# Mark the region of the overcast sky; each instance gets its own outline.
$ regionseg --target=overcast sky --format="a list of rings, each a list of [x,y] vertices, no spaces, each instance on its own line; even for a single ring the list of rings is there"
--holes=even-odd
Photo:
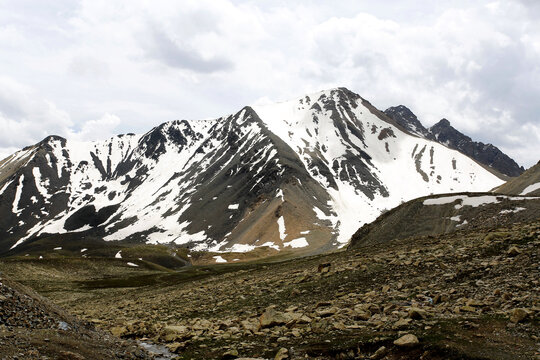
[[[354,0],[251,1],[207,0],[162,1],[124,0],[52,1],[0,0],[0,157],[54,134],[76,139],[94,140],[125,132],[143,133],[159,123],[174,119],[194,119],[218,117],[234,112],[248,104],[284,100],[332,87],[344,86],[359,94],[383,110],[390,106],[404,104],[413,110],[427,127],[445,117],[457,128],[476,140],[493,143],[527,168],[540,160],[540,6],[537,0],[488,1],[469,1],[387,0],[378,2]]]

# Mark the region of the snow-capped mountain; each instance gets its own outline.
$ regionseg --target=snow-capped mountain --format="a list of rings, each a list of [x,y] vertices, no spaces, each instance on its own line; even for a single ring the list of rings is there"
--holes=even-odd
[[[503,181],[466,156],[433,141],[412,135],[355,93],[343,88],[338,88],[271,105],[245,107],[235,114],[213,120],[167,122],[142,135],[120,135],[104,141],[78,142],[52,136],[33,146],[25,148],[0,162],[0,247],[4,251],[46,234],[78,232],[83,236],[97,236],[109,240],[118,240],[183,244],[199,250],[226,251],[245,251],[260,246],[311,251],[323,251],[342,246],[362,224],[373,221],[381,212],[413,198],[436,193],[490,190]]]
[[[486,144],[474,141],[469,137],[463,134],[453,127],[447,119],[442,119],[430,128],[425,128],[412,111],[403,105],[395,106],[385,110],[385,114],[391,118],[398,124],[411,133],[429,140],[433,140],[445,145],[450,148],[457,150],[483,164],[505,175],[512,177],[516,177],[524,172],[524,168],[520,166],[512,159],[495,146],[491,144]]]

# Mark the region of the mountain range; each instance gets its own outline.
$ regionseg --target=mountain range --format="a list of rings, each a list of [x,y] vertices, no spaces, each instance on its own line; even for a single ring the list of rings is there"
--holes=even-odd
[[[14,251],[18,246],[51,234],[77,233],[82,238],[89,236],[112,240],[149,243],[174,243],[194,250],[243,252],[262,247],[306,253],[322,252],[344,246],[359,227],[374,220],[383,212],[411,199],[432,194],[471,191],[487,191],[502,184],[506,175],[518,173],[499,166],[500,161],[489,164],[469,157],[466,144],[445,135],[449,125],[445,123],[426,129],[398,111],[381,112],[360,96],[344,88],[335,88],[277,104],[244,107],[234,114],[211,120],[177,120],[164,123],[141,135],[119,135],[103,141],[81,142],[51,136],[0,161],[0,252]]]

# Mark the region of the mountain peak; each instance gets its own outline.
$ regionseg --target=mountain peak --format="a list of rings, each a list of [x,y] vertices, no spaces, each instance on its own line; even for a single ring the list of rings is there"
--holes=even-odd
[[[434,140],[433,136],[429,132],[421,123],[416,116],[410,109],[403,105],[400,105],[395,107],[391,107],[385,110],[385,114],[392,119],[397,123],[408,131],[413,134],[430,140]]]
[[[447,127],[451,127],[451,125],[450,121],[445,118],[444,118],[439,121],[439,122],[432,126],[435,127],[442,126]]]

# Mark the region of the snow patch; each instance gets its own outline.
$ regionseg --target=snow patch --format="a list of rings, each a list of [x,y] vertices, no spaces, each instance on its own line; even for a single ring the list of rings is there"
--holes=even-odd
[[[284,240],[287,235],[286,232],[285,224],[283,216],[280,216],[277,221],[279,229],[280,237],[281,240]]]
[[[274,243],[275,242],[267,242],[259,246],[262,247],[268,247],[272,248],[276,250],[280,250],[279,246]]]
[[[518,201],[532,199],[537,199],[531,197],[527,198],[521,197],[510,197],[502,195],[488,195],[476,196],[458,195],[456,196],[450,196],[430,199],[424,200],[423,205],[441,205],[454,203],[457,200],[462,200],[462,204],[456,204],[454,209],[459,209],[465,206],[479,207],[488,204],[494,204],[498,203],[503,199],[507,199],[513,201]]]
[[[253,245],[243,244],[234,244],[234,245],[226,250],[228,252],[248,252],[253,250],[257,247]]]
[[[213,256],[213,259],[214,257],[216,263],[227,263],[227,260],[220,256]]]
[[[228,206],[228,209],[231,210],[237,210],[239,208],[239,204],[232,204]]]
[[[284,247],[300,248],[309,246],[309,244],[304,236],[290,241],[288,242],[283,243]]]
[[[127,265],[130,266],[134,267],[138,267],[139,265],[136,264],[131,262],[127,262]]]
[[[48,201],[51,196],[48,192],[47,188],[49,185],[49,179],[43,180],[41,174],[39,167],[34,167],[32,170],[36,187],[41,195],[45,201]]]
[[[115,256],[115,258],[122,258],[121,251],[118,251]]]
[[[450,204],[454,202],[459,199],[463,199],[465,197],[463,196],[460,195],[456,196],[452,196],[435,198],[424,200],[423,205],[439,205]]]
[[[22,192],[24,176],[22,173],[21,176],[19,178],[19,183],[16,190],[15,196],[12,207],[13,213],[18,214],[23,210],[21,208],[19,211],[18,207],[18,203],[19,203]]]
[[[7,182],[6,182],[2,188],[0,190],[0,196],[10,184],[13,183],[14,180],[11,181]]]
[[[520,194],[521,195],[525,195],[534,191],[540,189],[540,182],[537,183],[533,184],[532,184],[526,187]]]
[[[526,208],[521,207],[517,207],[513,209],[511,209],[501,210],[500,213],[501,214],[515,213],[526,210]]]

